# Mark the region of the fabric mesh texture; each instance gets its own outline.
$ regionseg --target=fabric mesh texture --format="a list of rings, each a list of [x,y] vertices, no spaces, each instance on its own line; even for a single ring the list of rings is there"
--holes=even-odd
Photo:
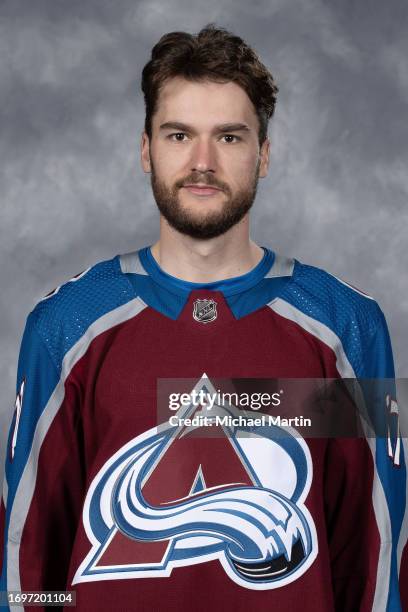
[[[135,291],[121,271],[118,256],[111,259],[97,263],[82,277],[77,280],[72,279],[61,285],[57,291],[39,302],[29,316],[35,317],[36,328],[44,341],[58,370],[61,371],[63,358],[67,352],[81,337],[94,321],[108,312],[123,305],[135,297]]]
[[[296,261],[293,280],[284,287],[281,297],[312,318],[321,322],[331,329],[341,340],[346,349],[349,361],[359,370],[363,358],[362,347],[367,347],[381,322],[382,313],[377,303],[369,297],[362,295],[352,288],[344,284],[332,275],[316,267],[303,264]]]

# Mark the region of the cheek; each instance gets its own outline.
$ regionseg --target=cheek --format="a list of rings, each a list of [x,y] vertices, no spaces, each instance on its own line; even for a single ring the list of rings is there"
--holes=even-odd
[[[249,181],[251,183],[256,172],[258,160],[257,155],[240,152],[233,155],[232,154],[228,155],[228,158],[223,160],[223,166],[225,171],[225,175],[228,176],[231,182],[239,187],[248,185]]]
[[[188,154],[184,151],[179,150],[170,152],[157,147],[152,154],[153,163],[157,174],[164,180],[168,182],[176,180],[189,172],[188,158]]]

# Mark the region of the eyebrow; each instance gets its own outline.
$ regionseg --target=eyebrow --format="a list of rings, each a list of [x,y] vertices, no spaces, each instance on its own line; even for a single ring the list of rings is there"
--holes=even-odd
[[[248,132],[252,130],[247,124],[241,123],[226,123],[215,126],[212,131],[214,133],[227,133],[240,131],[244,131]],[[195,133],[195,129],[190,126],[181,122],[167,122],[160,125],[160,130],[173,129],[193,133]]]

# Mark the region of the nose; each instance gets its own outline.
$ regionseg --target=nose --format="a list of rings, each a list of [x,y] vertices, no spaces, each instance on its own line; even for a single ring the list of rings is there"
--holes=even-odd
[[[204,172],[215,172],[216,168],[216,152],[213,143],[208,139],[197,139],[192,150],[191,167],[191,171]]]

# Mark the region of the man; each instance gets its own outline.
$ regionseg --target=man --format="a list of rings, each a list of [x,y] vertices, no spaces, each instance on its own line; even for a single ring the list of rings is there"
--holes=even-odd
[[[304,438],[289,432],[280,440],[264,428],[255,430],[255,438],[238,437],[236,429],[225,427],[225,437],[190,436],[195,427],[159,425],[156,410],[161,379],[188,380],[183,391],[215,390],[215,379],[385,379],[382,404],[396,416],[391,348],[384,316],[374,300],[327,273],[261,247],[249,238],[249,212],[255,198],[258,179],[267,176],[269,160],[268,121],[273,114],[278,90],[272,76],[247,44],[227,31],[209,25],[194,36],[177,31],[161,37],[142,73],[147,116],[140,149],[143,171],[150,173],[154,197],[160,210],[160,237],[154,245],[95,264],[43,298],[28,316],[19,358],[16,407],[8,441],[3,513],[4,544],[2,590],[75,590],[78,610],[239,610],[366,611],[401,610],[398,572],[405,559],[405,463],[398,433],[386,444],[382,438]],[[186,411],[180,407],[176,414],[193,416],[203,408]],[[370,410],[372,400],[369,389],[364,395]]]

